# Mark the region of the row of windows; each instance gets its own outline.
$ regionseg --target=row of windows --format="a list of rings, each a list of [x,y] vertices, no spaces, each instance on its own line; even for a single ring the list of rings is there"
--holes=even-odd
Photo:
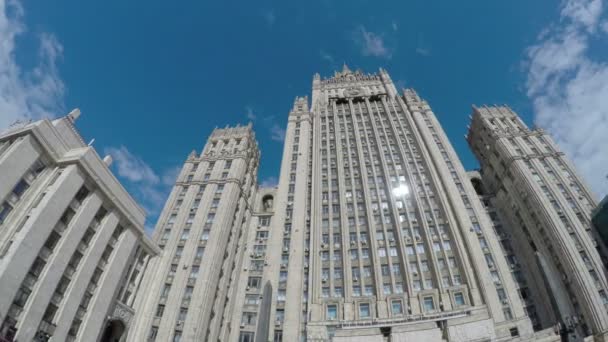
[[[33,164],[26,172],[23,177],[17,183],[4,201],[0,203],[0,228],[13,209],[19,202],[33,183],[46,168],[45,164],[39,160],[36,160]]]

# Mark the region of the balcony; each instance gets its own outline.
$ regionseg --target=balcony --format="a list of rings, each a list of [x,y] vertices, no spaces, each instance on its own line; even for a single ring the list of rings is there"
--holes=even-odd
[[[59,221],[56,225],[54,229],[54,230],[60,234],[62,233],[66,230],[67,226],[66,224],[61,221]]]
[[[76,271],[75,267],[71,266],[73,265],[68,265],[65,270],[64,273],[67,277],[71,278]]]
[[[34,275],[30,273],[28,273],[25,278],[23,282],[24,286],[31,290],[34,286],[37,280],[37,276]]]
[[[80,305],[76,313],[75,317],[80,320],[83,320],[83,318],[86,314],[86,308],[84,308],[81,306]]]
[[[90,294],[94,294],[97,287],[97,284],[91,283],[87,286],[87,290]]]
[[[85,243],[81,242],[80,242],[77,247],[77,249],[80,253],[84,255],[85,254],[86,254],[87,247],[88,247]]]
[[[116,237],[112,236],[109,240],[109,244],[111,247],[115,247],[115,246],[117,242],[118,241]]]
[[[52,336],[56,328],[56,325],[43,319],[40,324],[39,328],[39,332],[43,332]]]
[[[76,210],[77,212],[79,207],[80,209],[81,203],[79,200],[75,199],[74,199],[70,202],[69,206],[76,212]]]
[[[51,303],[52,303],[58,307],[59,307],[61,302],[63,298],[63,294],[61,294],[56,292],[52,295],[51,299]]]
[[[48,248],[45,246],[44,246],[40,249],[39,254],[39,255],[43,260],[47,261],[51,255],[52,253],[52,251]]]

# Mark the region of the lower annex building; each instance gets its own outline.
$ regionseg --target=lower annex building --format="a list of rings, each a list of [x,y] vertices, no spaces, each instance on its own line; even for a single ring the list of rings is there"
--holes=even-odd
[[[547,135],[527,128],[514,112],[502,107],[474,108],[468,141],[481,164],[481,172],[466,172],[430,106],[413,89],[397,90],[385,69],[371,75],[345,68],[331,77],[314,76],[311,97],[297,97],[289,114],[278,185],[272,189],[258,186],[257,177],[260,155],[252,125],[214,129],[201,152],[193,151],[185,161],[149,241],[142,230],[144,214],[107,169],[110,159],[101,159],[74,131],[75,114],[53,121],[43,120],[0,136],[0,177],[0,317],[3,323],[1,333],[5,340],[96,341],[236,341],[240,342],[331,341],[607,341],[605,247],[590,224],[591,210],[598,202]],[[57,218],[38,223],[36,209],[52,211]],[[550,197],[540,198],[541,192],[556,199],[567,220],[565,224]],[[36,151],[28,162],[18,163],[26,155],[16,148]],[[518,131],[503,130],[502,116],[511,126]],[[26,259],[31,268],[18,267]],[[39,155],[44,167],[34,162]]]
[[[55,120],[43,120],[14,126],[0,136],[0,341],[117,341],[130,326],[135,314],[133,304],[147,261],[158,254],[159,250],[146,235],[143,229],[145,214],[109,170],[110,157],[100,158],[94,148],[84,143],[73,125],[80,112],[76,110],[66,116]]]

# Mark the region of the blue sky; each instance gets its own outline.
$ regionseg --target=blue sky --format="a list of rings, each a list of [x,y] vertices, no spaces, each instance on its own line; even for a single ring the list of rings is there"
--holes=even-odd
[[[601,151],[608,143],[608,57],[606,4],[601,0],[430,1],[310,1],[306,2],[270,1],[105,1],[96,3],[68,0],[25,2],[0,0],[0,129],[16,119],[63,115],[78,106],[83,114],[77,124],[85,139],[95,138],[97,151],[114,155],[114,169],[128,189],[150,213],[149,227],[154,224],[176,171],[192,149],[200,150],[212,128],[253,121],[262,151],[260,181],[271,182],[278,174],[286,117],[295,96],[309,94],[314,72],[328,76],[345,62],[351,67],[370,72],[384,66],[398,86],[414,87],[429,102],[468,169],[477,166],[463,139],[472,104],[509,104],[529,123],[535,122],[550,131],[577,164],[598,195],[607,193],[608,154]]]

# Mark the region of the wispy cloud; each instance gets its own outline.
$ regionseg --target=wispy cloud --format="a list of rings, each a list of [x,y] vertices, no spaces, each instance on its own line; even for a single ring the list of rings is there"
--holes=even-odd
[[[261,116],[254,113],[254,109],[248,105],[246,108],[246,115],[248,119],[254,122],[259,123],[268,130],[271,139],[278,142],[283,142],[285,137],[285,129],[280,126],[276,119],[274,115]]]
[[[165,170],[160,175],[156,172],[140,157],[132,153],[124,146],[118,147],[109,147],[104,149],[104,153],[111,155],[114,161],[112,165],[122,182],[132,195],[148,213],[148,220],[146,224],[146,229],[150,233],[156,220],[181,169],[178,165]]]
[[[247,119],[252,120],[250,121],[254,121],[256,120],[256,116],[254,112],[253,111],[252,107],[248,106],[246,108],[246,115]]]
[[[323,50],[320,50],[320,57],[324,60],[332,64],[334,63],[334,57],[330,54]]]
[[[278,185],[278,181],[277,177],[271,176],[272,177],[268,177],[263,180],[262,181],[259,185],[261,187],[267,188],[270,187],[275,187]]]
[[[43,117],[53,117],[60,113],[65,112],[64,105],[65,86],[59,75],[57,63],[61,58],[63,53],[63,48],[54,35],[44,32],[38,35],[39,44],[36,66],[30,69],[23,69],[17,62],[18,49],[16,43],[19,37],[28,30],[23,21],[24,9],[19,1],[0,1],[0,132],[17,120],[39,119]]]
[[[110,154],[115,162],[116,162],[118,175],[131,182],[136,182],[147,183],[155,185],[159,183],[160,179],[152,169],[140,158],[134,155],[124,146],[121,146],[117,148],[112,147],[104,149],[105,154]]]
[[[417,43],[415,51],[418,54],[426,57],[431,55],[431,49],[429,45],[427,43],[424,38],[424,34],[420,33],[418,35]]]
[[[392,21],[391,28],[392,26],[393,31],[398,31],[398,23],[396,21]]]
[[[262,13],[261,13],[264,20],[269,27],[271,27],[275,24],[276,20],[276,16],[274,10],[270,9],[266,9],[268,10],[263,10]]]
[[[605,23],[602,19],[603,4],[601,0],[566,0],[561,9],[559,22],[542,31],[537,43],[527,49],[525,65],[527,73],[526,87],[527,93],[533,103],[536,124],[546,129],[553,137],[557,143],[572,160],[597,195],[608,194],[608,182],[605,177],[608,172],[608,154],[603,147],[608,146],[608,61],[604,55],[591,55],[592,42],[596,44],[606,38]]]
[[[417,47],[415,50],[416,53],[423,56],[429,56],[431,54],[430,49],[427,48]]]
[[[286,132],[284,128],[280,127],[277,123],[273,123],[270,129],[271,135],[271,139],[278,142],[282,142],[284,141]]]
[[[380,35],[370,31],[367,31],[364,26],[360,26],[356,31],[354,37],[354,42],[360,46],[361,52],[364,56],[371,56],[384,58],[389,59],[392,57],[392,51],[385,44],[383,37]]]

